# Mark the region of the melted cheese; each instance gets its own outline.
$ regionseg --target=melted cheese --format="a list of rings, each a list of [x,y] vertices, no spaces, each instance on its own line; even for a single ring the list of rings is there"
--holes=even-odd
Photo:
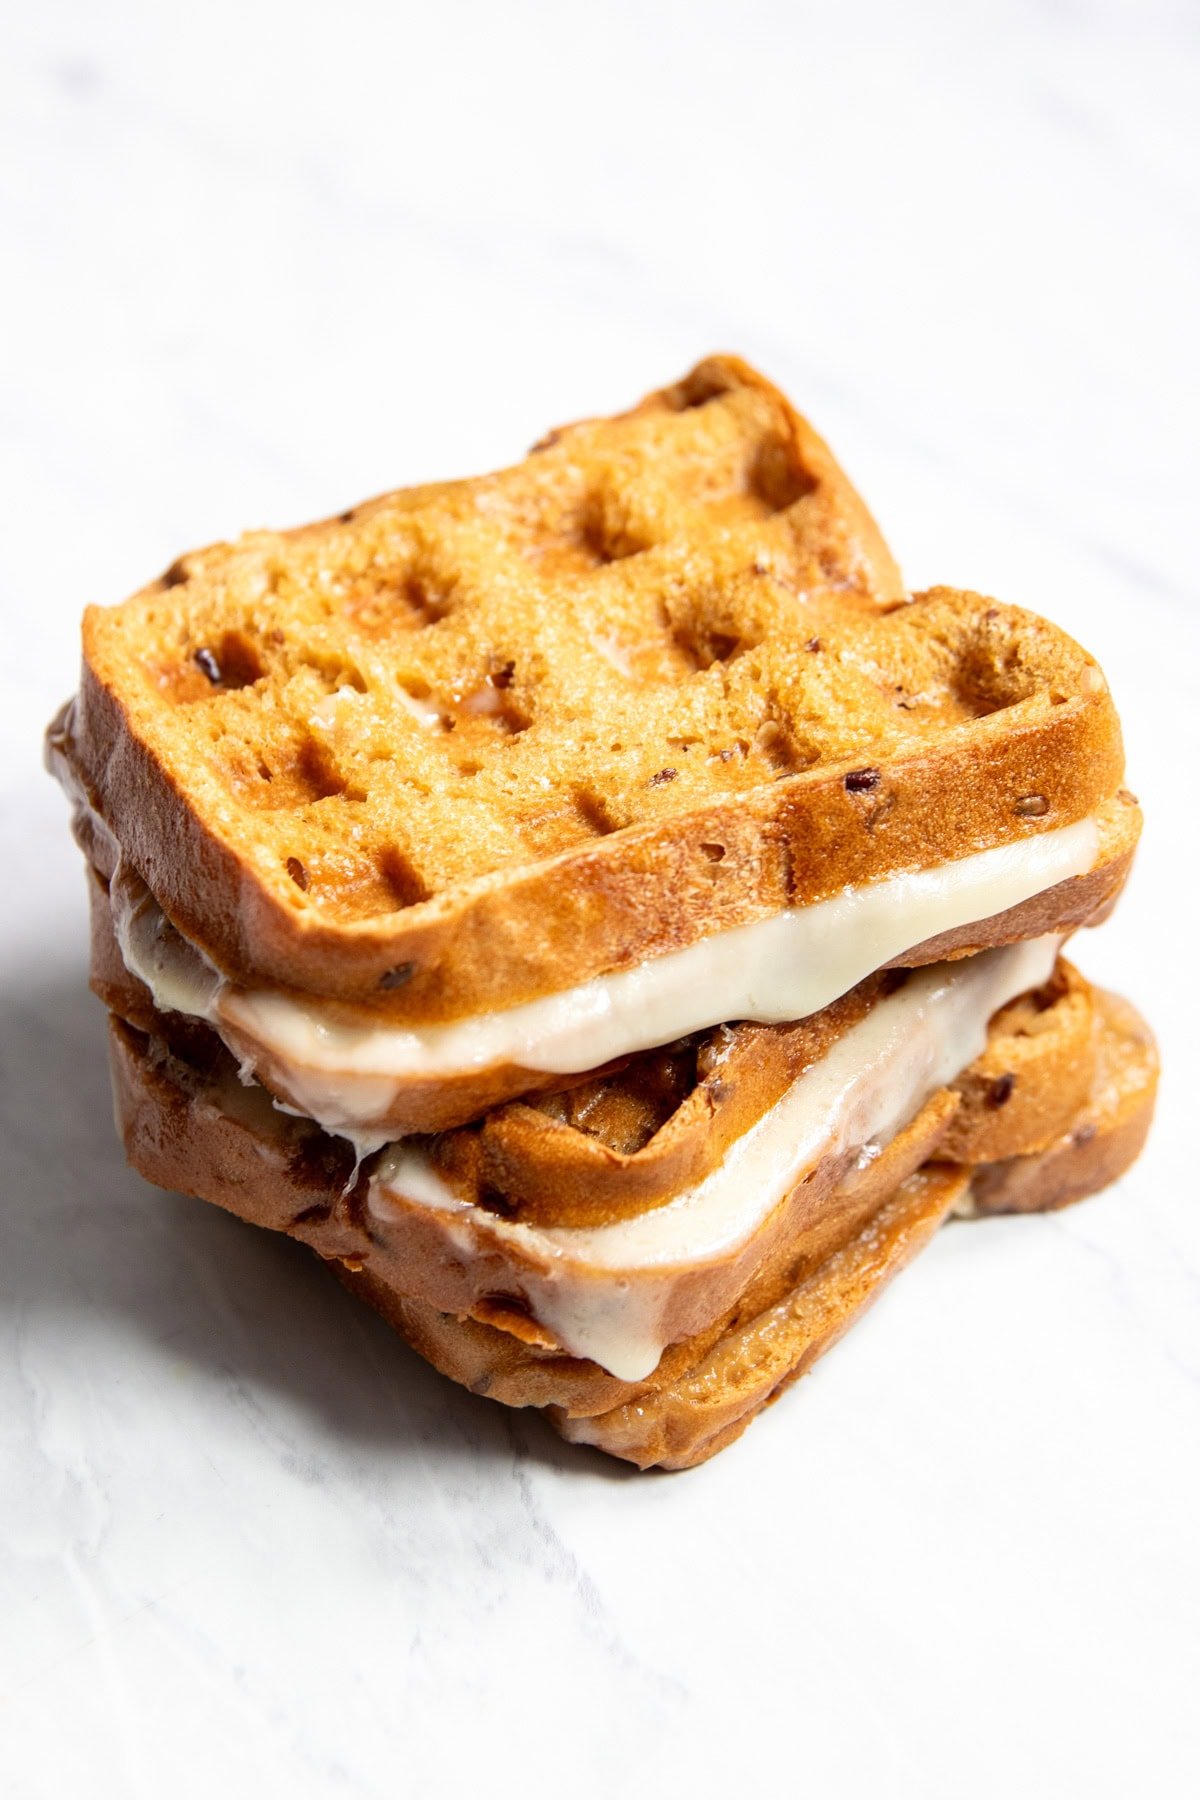
[[[880,1002],[799,1078],[703,1181],[665,1205],[607,1227],[537,1228],[505,1220],[460,1198],[440,1178],[424,1151],[399,1143],[381,1156],[368,1190],[370,1211],[384,1232],[400,1205],[417,1204],[451,1214],[463,1256],[484,1252],[510,1253],[514,1286],[534,1315],[570,1353],[591,1359],[623,1380],[640,1381],[654,1370],[665,1346],[663,1325],[672,1286],[681,1272],[719,1261],[741,1248],[810,1169],[827,1156],[862,1150],[875,1153],[915,1116],[929,1096],[952,1080],[984,1050],[990,1016],[1017,995],[1044,982],[1053,970],[1059,939],[1050,936],[919,971],[896,993]]]
[[[160,1008],[195,1013],[237,1033],[249,1071],[258,1067],[255,1044],[285,1072],[290,1101],[328,1130],[352,1138],[364,1152],[384,1141],[379,1131],[401,1083],[413,1079],[440,1079],[508,1064],[550,1074],[574,1074],[729,1020],[780,1022],[808,1017],[903,952],[942,933],[990,917],[1093,867],[1100,843],[1096,820],[1088,819],[935,867],[890,876],[771,918],[711,935],[681,950],[509,1009],[434,1026],[341,1025],[323,1005],[274,988],[233,988],[165,922],[142,885],[125,877],[112,885],[118,935],[127,966],[149,986]]]

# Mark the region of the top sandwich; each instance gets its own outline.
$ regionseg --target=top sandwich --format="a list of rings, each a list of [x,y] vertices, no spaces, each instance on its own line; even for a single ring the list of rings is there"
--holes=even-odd
[[[625,415],[554,431],[518,466],[490,477],[401,491],[298,532],[260,533],[189,556],[121,607],[87,612],[81,693],[51,730],[52,759],[76,798],[77,830],[110,892],[121,954],[163,1008],[199,1013],[279,1099],[363,1145],[454,1125],[508,1099],[730,1019],[793,1020],[818,1011],[880,967],[923,963],[1097,921],[1120,891],[1140,822],[1124,790],[1120,729],[1102,673],[1070,638],[1038,617],[969,593],[940,589],[910,600],[871,518],[824,445],[774,388],[737,360],[715,357]]]

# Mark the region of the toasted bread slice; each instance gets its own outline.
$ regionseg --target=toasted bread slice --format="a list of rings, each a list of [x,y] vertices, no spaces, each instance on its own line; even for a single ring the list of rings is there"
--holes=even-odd
[[[315,1248],[419,1350],[452,1378],[508,1404],[544,1407],[559,1429],[644,1465],[690,1466],[729,1442],[760,1407],[818,1355],[951,1210],[1016,1192],[1011,1179],[971,1165],[971,1150],[996,1144],[994,1115],[1012,1107],[1003,1146],[1020,1145],[1020,1204],[1062,1204],[1115,1178],[1138,1152],[1151,1116],[1158,1067],[1151,1038],[1133,1010],[1093,993],[1072,970],[1061,968],[1045,991],[996,1015],[986,1053],[954,1090],[942,1089],[864,1171],[780,1209],[788,1228],[772,1232],[741,1271],[737,1292],[705,1329],[671,1345],[648,1381],[629,1382],[561,1351],[538,1323],[506,1297],[464,1291],[459,1309],[429,1300],[430,1270],[406,1241],[407,1267],[380,1239],[364,1203],[367,1178],[350,1169],[345,1145],[271,1108],[261,1090],[240,1088],[216,1039],[197,1028],[175,1049],[113,1017],[110,1039],[118,1117],[132,1163],[152,1181],[198,1194],[253,1222],[288,1232]],[[1093,1073],[1080,1111],[1066,1119],[1056,1106],[1053,1040],[1060,1035],[1060,1069],[1084,1061]],[[962,1164],[921,1167],[940,1152],[959,1113],[976,1118],[952,1143]],[[1026,1048],[1031,1034],[1041,1040],[1033,1057]],[[1080,1007],[1092,1022],[1081,1035]]]
[[[390,495],[331,521],[284,534],[262,532],[182,559],[164,578],[120,607],[87,613],[81,694],[51,730],[51,758],[179,928],[233,980],[335,998],[353,1018],[428,1025],[512,1007],[896,872],[929,868],[1100,814],[1118,792],[1124,764],[1116,713],[1096,663],[1045,620],[972,594],[940,589],[904,604],[895,570],[868,516],[824,446],[771,386],[736,360],[717,357],[624,416],[568,427],[503,474]],[[1137,830],[1133,808],[1125,841],[1088,908],[1111,896]],[[469,1111],[521,1087],[512,1074],[469,1096]],[[935,954],[1002,941],[979,928]]]

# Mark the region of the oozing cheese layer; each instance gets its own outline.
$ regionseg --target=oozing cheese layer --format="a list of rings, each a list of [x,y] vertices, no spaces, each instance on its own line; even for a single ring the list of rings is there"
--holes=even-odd
[[[665,1348],[664,1324],[672,1287],[682,1273],[735,1255],[810,1170],[827,1157],[880,1148],[914,1117],[928,1098],[973,1062],[986,1046],[989,1019],[1001,1006],[1050,977],[1060,940],[1048,936],[920,970],[838,1039],[828,1054],[807,1069],[703,1181],[665,1205],[612,1225],[592,1228],[537,1228],[509,1221],[458,1197],[437,1173],[425,1151],[399,1143],[382,1155],[371,1178],[368,1206],[382,1230],[413,1203],[453,1215],[450,1230],[464,1258],[484,1252],[509,1256],[514,1291],[564,1348],[631,1382],[649,1376]]]
[[[351,1138],[365,1151],[387,1140],[387,1115],[404,1081],[440,1079],[506,1065],[555,1074],[579,1073],[728,1020],[791,1021],[816,1013],[893,958],[941,933],[990,917],[1094,866],[1099,846],[1098,825],[1090,819],[928,869],[890,876],[765,920],[712,935],[680,950],[517,1007],[437,1026],[345,1025],[331,1019],[325,1007],[273,988],[235,989],[167,923],[141,882],[118,876],[111,889],[119,941],[127,967],[148,985],[159,1008],[196,1014],[236,1039],[248,1072],[260,1066],[253,1047],[285,1074],[290,1102],[328,1130]]]

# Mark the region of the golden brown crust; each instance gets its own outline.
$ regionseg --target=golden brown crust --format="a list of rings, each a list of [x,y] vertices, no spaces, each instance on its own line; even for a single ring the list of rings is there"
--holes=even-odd
[[[1062,1204],[1116,1177],[1141,1147],[1153,1106],[1156,1065],[1150,1035],[1131,1007],[1088,989],[1069,969],[1058,979],[1048,1015],[1061,1008],[1064,1057],[1078,1051],[1077,1002],[1089,1000],[1098,1043],[1092,1092],[1076,1126],[1047,1150],[986,1169],[916,1168],[923,1158],[939,1152],[959,1100],[945,1089],[855,1187],[827,1186],[825,1202],[787,1214],[790,1228],[767,1231],[730,1304],[687,1339],[671,1344],[649,1382],[630,1384],[553,1348],[520,1311],[480,1288],[476,1317],[464,1316],[477,1282],[453,1304],[437,1304],[415,1239],[404,1246],[413,1263],[401,1268],[396,1244],[379,1245],[363,1210],[363,1182],[346,1190],[349,1156],[334,1140],[273,1110],[259,1090],[243,1090],[206,1068],[193,1049],[189,1065],[114,1018],[110,1035],[117,1106],[131,1160],[149,1179],[199,1194],[254,1222],[289,1232],[316,1249],[427,1358],[464,1385],[509,1404],[547,1407],[557,1427],[645,1465],[688,1466],[731,1440],[759,1407],[810,1363],[951,1208],[962,1207],[970,1185],[980,1210]],[[1011,1057],[1022,1024],[1019,1006],[998,1014],[987,1056]],[[1044,1046],[1024,1071],[1028,1085],[1052,1082],[1052,1060]],[[1046,1125],[1047,1110],[1034,1104],[1022,1113],[1036,1140]],[[979,1143],[986,1143],[989,1122],[979,1117]]]
[[[622,418],[573,426],[525,463],[500,475],[386,496],[345,519],[203,551],[122,607],[87,614],[81,695],[50,734],[55,767],[80,785],[173,920],[235,978],[323,994],[396,1021],[439,1021],[518,1003],[893,871],[938,863],[1091,815],[1116,793],[1124,763],[1115,712],[1096,664],[1046,621],[970,594],[938,589],[906,605],[876,531],[824,447],[771,386],[732,359],[716,359]]]
[[[1091,990],[1096,1018],[1093,1076],[1083,1106],[1053,1134],[1035,1146],[1027,1144],[1001,1160],[991,1160],[974,1171],[969,1191],[959,1210],[963,1217],[980,1217],[1006,1213],[1054,1210],[1070,1205],[1107,1185],[1135,1161],[1144,1144],[1151,1123],[1159,1070],[1158,1052],[1152,1033],[1135,1009],[1119,996],[1100,990]]]

